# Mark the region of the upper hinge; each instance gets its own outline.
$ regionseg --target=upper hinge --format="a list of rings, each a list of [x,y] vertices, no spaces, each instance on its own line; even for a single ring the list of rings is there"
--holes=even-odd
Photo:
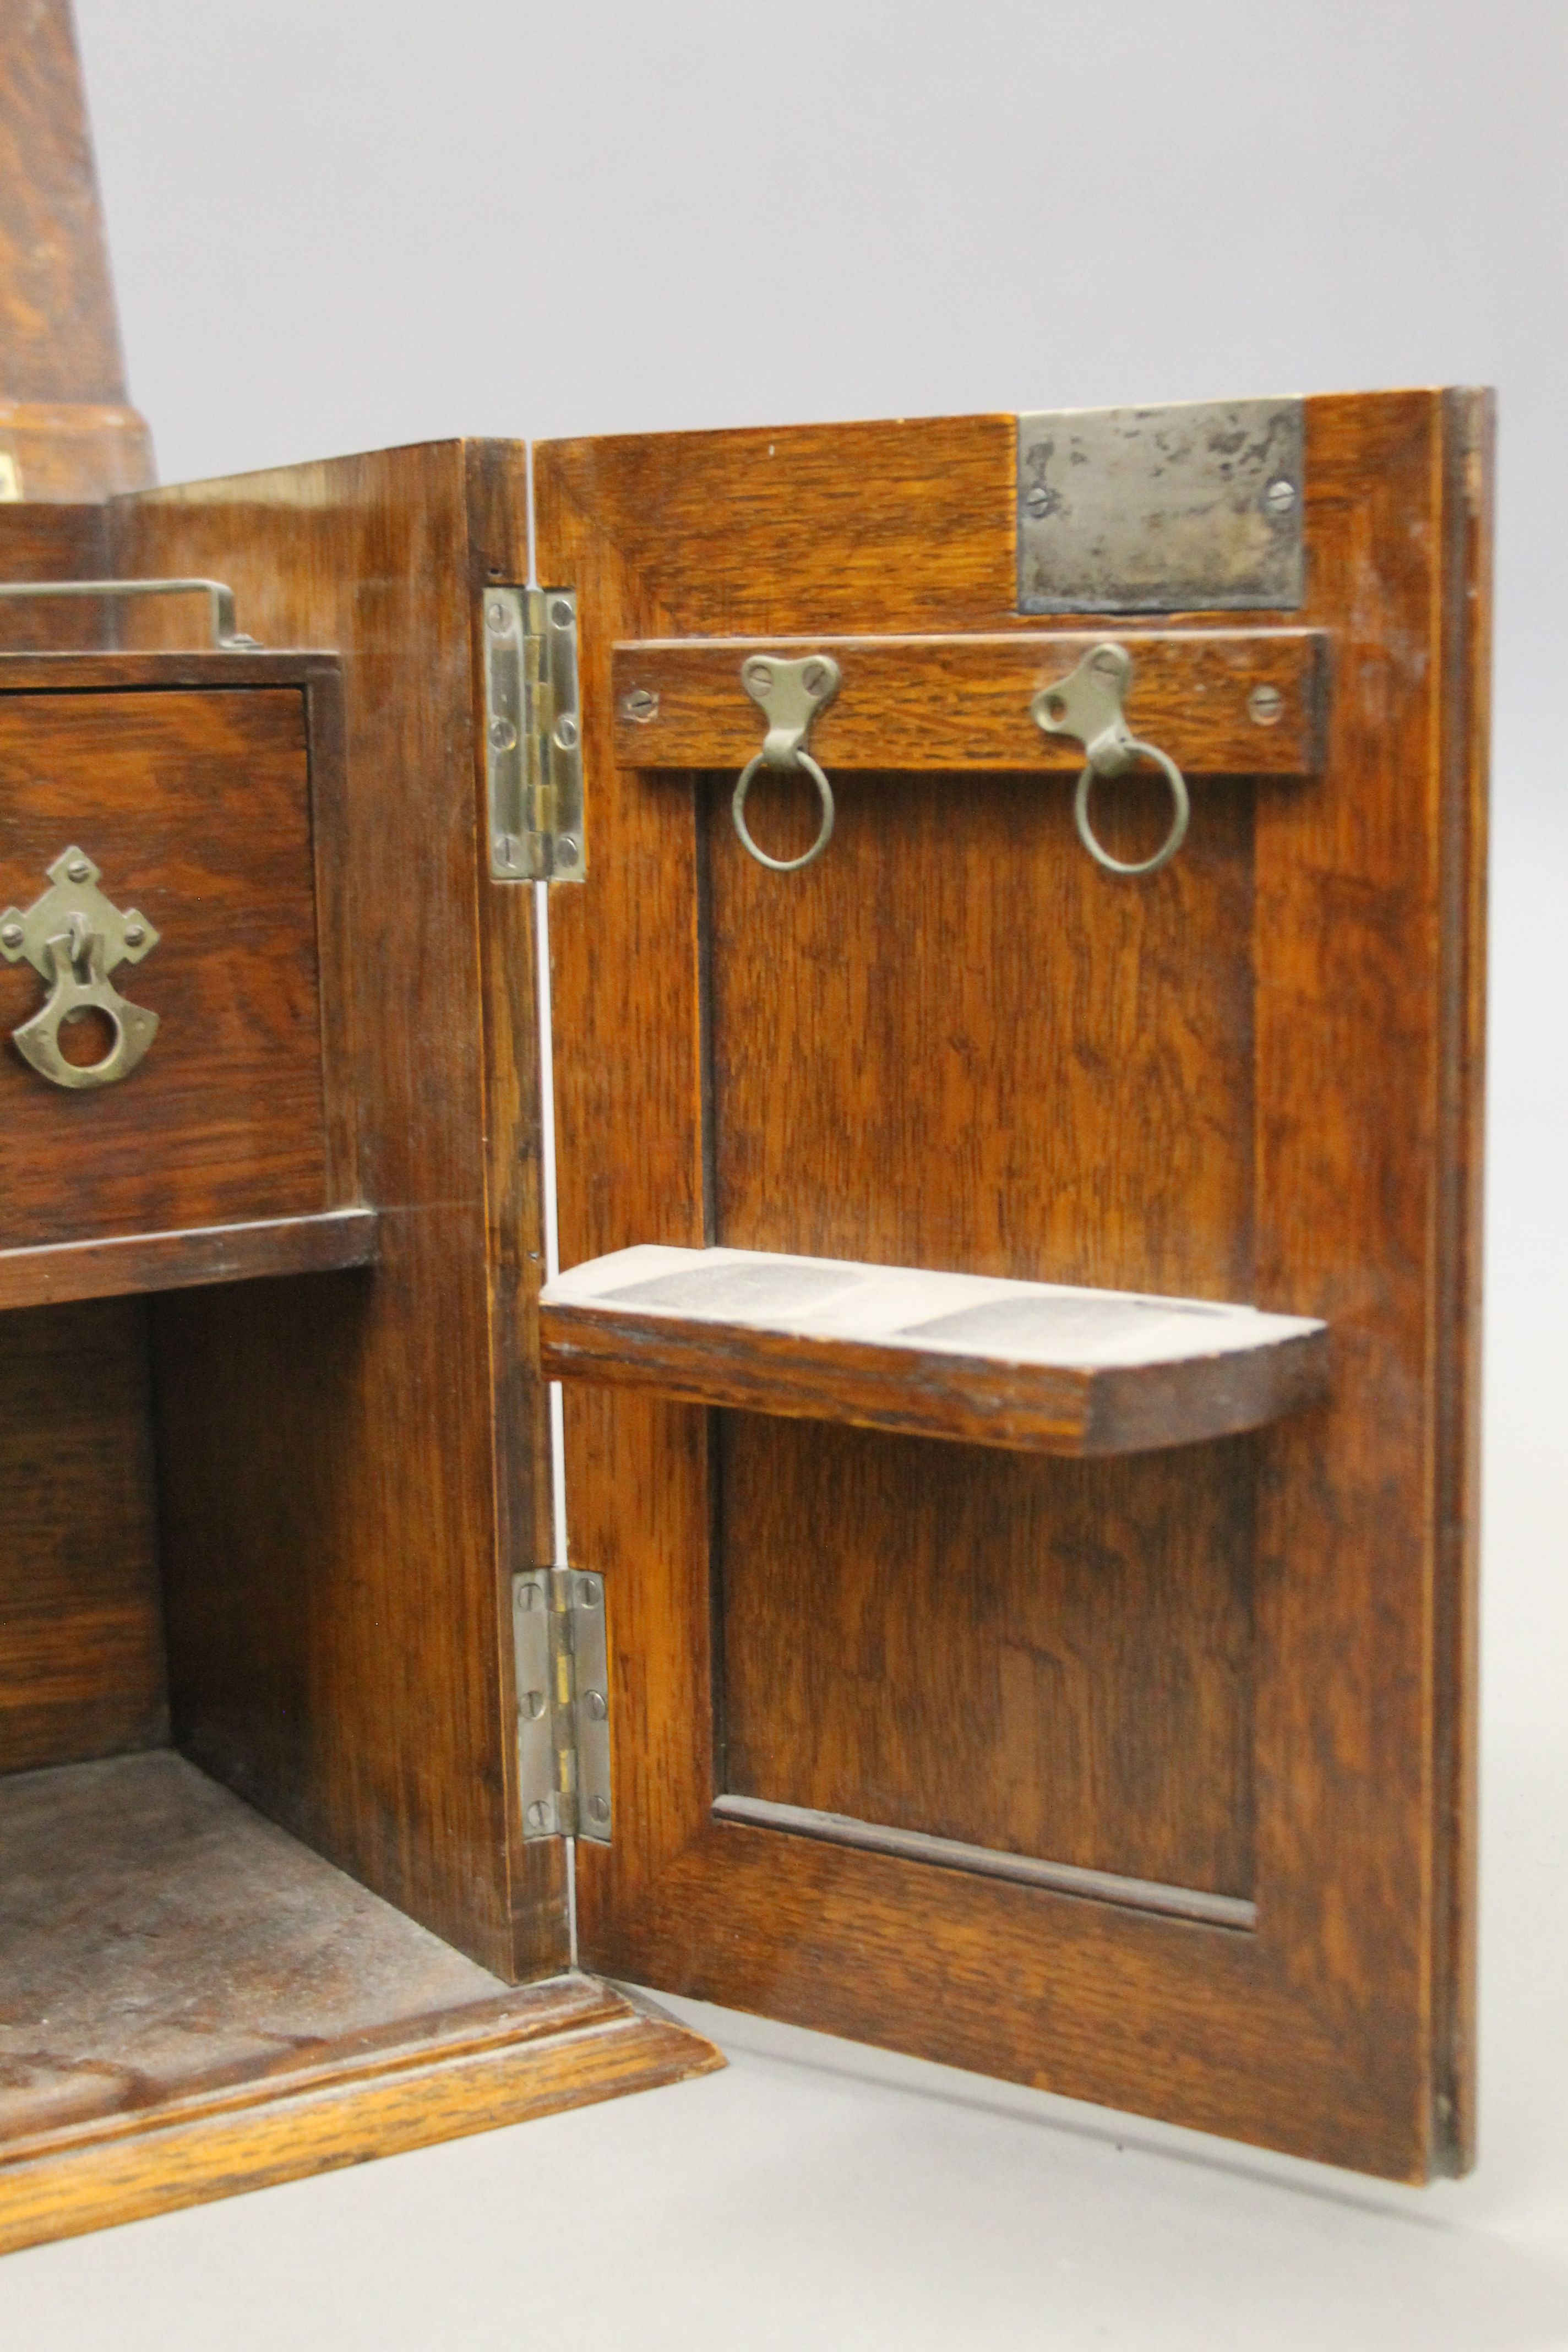
[[[485,719],[490,876],[498,881],[582,881],[585,874],[575,593],[568,589],[493,588],[486,590],[482,604],[485,686]]]
[[[513,1579],[513,1617],[517,1690],[520,1795],[525,1840],[574,1835],[606,1844],[612,1840],[607,1653],[604,1583],[600,1576],[570,1569],[525,1570]]]

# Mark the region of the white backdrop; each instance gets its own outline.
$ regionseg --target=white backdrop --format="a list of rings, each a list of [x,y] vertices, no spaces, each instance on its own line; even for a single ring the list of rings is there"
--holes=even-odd
[[[534,0],[77,0],[132,380],[169,479],[458,432],[538,436],[1481,380],[1502,393],[1488,1401],[1483,2164],[1472,2179],[1411,2195],[742,2021],[719,2021],[735,2066],[705,2083],[13,2259],[0,2270],[0,2336],[64,2347],[509,2347],[561,2329],[578,2347],[1028,2345],[1500,2352],[1568,2345],[1568,1769],[1564,1313],[1564,883],[1562,551],[1567,540],[1568,12],[1558,0],[585,0],[548,11]]]

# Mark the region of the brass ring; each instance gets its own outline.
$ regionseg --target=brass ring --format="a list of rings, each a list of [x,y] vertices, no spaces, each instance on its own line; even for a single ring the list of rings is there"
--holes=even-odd
[[[1190,802],[1184,777],[1173,761],[1156,747],[1131,739],[1118,748],[1131,755],[1140,755],[1152,761],[1163,772],[1170,788],[1173,812],[1171,828],[1163,845],[1149,859],[1134,862],[1121,861],[1108,855],[1096,837],[1089,818],[1090,795],[1098,772],[1092,763],[1085,765],[1079,778],[1074,803],[1075,824],[1083,845],[1100,867],[1114,874],[1133,877],[1152,873],[1173,859],[1186,835],[1190,818]]]
[[[787,860],[777,859],[759,848],[747,828],[744,816],[745,799],[757,772],[764,765],[765,754],[758,752],[741,772],[732,798],[731,812],[735,830],[743,847],[756,862],[773,872],[795,871],[814,862],[827,846],[834,830],[836,809],[831,785],[822,769],[807,752],[797,750],[793,765],[805,772],[814,781],[822,804],[822,822],[816,839],[802,856]]]

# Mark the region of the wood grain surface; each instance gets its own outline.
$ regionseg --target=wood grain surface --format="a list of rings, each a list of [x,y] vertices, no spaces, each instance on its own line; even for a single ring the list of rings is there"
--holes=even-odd
[[[489,884],[473,634],[483,584],[527,576],[521,449],[451,442],[145,495],[115,507],[116,562],[122,573],[216,574],[234,583],[243,625],[268,644],[336,648],[342,664],[346,786],[342,824],[320,877],[328,996],[342,1006],[341,1060],[328,1068],[328,1110],[352,1122],[355,1192],[380,1218],[376,1270],[184,1293],[159,1300],[153,1319],[174,1723],[179,1746],[271,1817],[500,1977],[554,1972],[569,1953],[562,1849],[522,1842],[517,1805],[509,1577],[548,1556],[550,1513],[543,1396],[531,1321],[541,1262],[531,894]],[[177,645],[190,615],[142,606],[132,618],[139,638]]]
[[[553,919],[563,1262],[649,1241],[790,1251],[1258,1302],[1335,1324],[1332,1402],[1260,1434],[1130,1463],[1024,1463],[589,1389],[568,1399],[574,1556],[606,1576],[614,1704],[639,1736],[615,1742],[616,1843],[580,1858],[583,1949],[607,1969],[1363,2168],[1416,2179],[1468,2162],[1461,1943],[1472,1899],[1461,1820],[1470,1602],[1454,1433],[1472,1410],[1473,1195],[1460,1138],[1473,1136],[1483,755],[1470,678],[1484,667],[1485,400],[1415,393],[1307,404],[1308,627],[1331,637],[1327,756],[1309,789],[1263,778],[1200,799],[1183,855],[1142,886],[1100,875],[1077,849],[1065,801],[981,774],[846,778],[833,852],[801,876],[763,875],[730,834],[727,784],[618,767],[611,646],[654,639],[1014,633],[1014,425],[1008,417],[546,445],[536,457],[540,572],[580,593],[592,877]],[[716,1793],[747,1785],[756,1796],[1221,1888],[1257,1901],[1252,1934],[856,1851],[710,1813]],[[784,855],[810,817],[779,806],[766,845]],[[1149,810],[1107,816],[1131,856]],[[941,1770],[963,1721],[963,1794]]]
[[[109,1302],[0,1316],[0,1774],[148,1746],[166,1737],[168,1726],[148,1421],[146,1329],[137,1308]]]
[[[0,2024],[0,2251],[708,2071],[722,2061],[701,2038],[578,1977],[514,1992],[308,1851],[180,1759],[166,1751],[0,1780],[0,1940],[6,1953],[5,2003]]]
[[[162,1617],[157,1579],[144,1313],[128,1299],[58,1312],[10,1314],[0,1324],[0,1448],[6,1474],[0,1480],[0,1772],[141,1747],[166,1736],[167,1713]],[[89,505],[0,505],[0,571],[7,579],[100,577],[109,563],[103,509]],[[96,604],[84,600],[59,605],[0,605],[0,646],[92,646],[107,617]]]
[[[550,1375],[645,1387],[686,1402],[1072,1456],[1125,1454],[1251,1430],[1321,1399],[1329,1382],[1329,1336],[1325,1327],[1238,1307],[1030,1285],[977,1286],[950,1276],[756,1253],[641,1249],[574,1268],[545,1289],[541,1307],[542,1363]],[[728,1286],[726,1307],[715,1297],[713,1285]]]
[[[114,975],[122,994],[157,1013],[162,1026],[142,1066],[115,1087],[74,1094],[52,1086],[9,1051],[0,1057],[0,1235],[9,1247],[317,1213],[330,1205],[324,1121],[310,768],[305,694],[300,688],[233,684],[204,690],[130,686],[118,691],[11,692],[0,661],[0,898],[26,909],[48,887],[47,868],[68,845],[79,845],[101,870],[101,890],[119,909],[139,908],[162,936],[146,960]],[[16,1028],[43,1005],[48,991],[26,961],[0,969],[0,1032]],[[332,780],[318,772],[314,789],[326,798]]]
[[[616,645],[612,666],[616,758],[624,767],[738,768],[759,746],[766,720],[740,679],[743,661],[769,649],[794,660],[813,653],[830,655],[842,671],[842,684],[813,726],[813,755],[833,769],[910,772],[990,769],[1073,773],[1084,764],[1081,743],[1040,730],[1029,708],[1038,689],[1060,679],[1109,635],[1132,656],[1134,667],[1124,707],[1131,733],[1157,743],[1189,774],[1310,777],[1320,762],[1327,646],[1320,635],[1297,629],[1165,632],[1110,628],[1090,635],[1047,633],[934,637],[707,639]],[[1278,698],[1258,713],[1252,698],[1261,689]]]
[[[0,448],[13,459],[26,500],[100,498],[152,480],[151,444],[142,420],[126,406],[120,340],[83,91],[68,0],[0,0]]]
[[[140,414],[127,405],[110,404],[30,402],[0,399],[0,451],[9,457],[20,497],[30,503],[76,502],[103,499],[148,485],[155,478],[150,430]]]
[[[350,1208],[285,1219],[0,1251],[0,1310],[74,1299],[103,1297],[366,1265],[375,1258],[377,1222],[374,1210]]]

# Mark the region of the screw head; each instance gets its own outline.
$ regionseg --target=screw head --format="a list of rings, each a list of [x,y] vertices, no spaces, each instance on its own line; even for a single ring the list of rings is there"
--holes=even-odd
[[[595,1576],[588,1575],[584,1577],[580,1589],[579,1596],[583,1604],[587,1607],[595,1607],[598,1605],[602,1597],[602,1584]]]
[[[557,838],[555,849],[555,864],[563,868],[574,867],[578,861],[579,846],[574,835],[563,835]]]
[[[649,723],[657,715],[658,707],[658,696],[644,687],[630,689],[623,698],[621,707],[624,717],[640,724]]]
[[[589,1689],[584,1694],[583,1703],[589,1718],[596,1722],[606,1721],[608,1712],[607,1700],[605,1694],[595,1689]]]
[[[1051,491],[1044,484],[1036,484],[1026,492],[1024,502],[1026,512],[1035,519],[1042,519],[1052,510],[1053,499]]]
[[[1283,713],[1284,698],[1279,689],[1269,684],[1258,684],[1250,693],[1247,703],[1248,714],[1255,723],[1264,726],[1278,724]]]
[[[85,882],[89,878],[90,868],[88,861],[83,856],[72,859],[67,869],[68,879],[78,883]]]
[[[590,1798],[588,1810],[592,1818],[596,1822],[601,1823],[608,1820],[610,1813],[609,1801],[600,1794]]]
[[[517,843],[515,837],[504,833],[494,836],[492,846],[494,858],[497,865],[505,869],[511,869],[516,864]]]
[[[528,1720],[538,1720],[544,1712],[546,1703],[544,1694],[537,1690],[530,1690],[521,1699],[521,1711]]]
[[[542,1802],[535,1801],[528,1806],[527,1818],[529,1826],[536,1830],[542,1830],[548,1823],[548,1810]]]
[[[489,740],[494,748],[503,751],[514,748],[519,739],[516,727],[505,718],[499,717],[491,720],[489,730]]]
[[[552,740],[558,748],[569,751],[576,748],[579,739],[579,729],[577,720],[574,715],[568,713],[562,715],[554,727]]]
[[[571,603],[563,598],[557,598],[551,604],[550,615],[552,625],[560,631],[570,630],[574,624],[574,611]]]
[[[808,664],[802,674],[802,680],[808,693],[817,697],[824,691],[828,681],[828,675],[825,663],[815,661]]]
[[[766,692],[774,683],[774,674],[771,666],[763,660],[753,660],[744,666],[743,677],[749,688],[754,693]]]
[[[129,923],[124,927],[123,937],[125,944],[131,949],[142,945],[146,936],[144,927],[139,923]]]
[[[536,1610],[542,1605],[542,1596],[538,1585],[531,1582],[519,1583],[516,1591],[516,1607],[520,1612]]]
[[[21,925],[15,923],[8,923],[0,931],[0,942],[8,950],[19,950],[24,942],[24,934]]]
[[[487,614],[488,625],[493,634],[505,635],[510,625],[510,617],[507,606],[499,600],[489,604]]]
[[[1273,515],[1283,516],[1292,511],[1297,502],[1296,485],[1282,478],[1271,481],[1264,490],[1262,502],[1267,511]]]

